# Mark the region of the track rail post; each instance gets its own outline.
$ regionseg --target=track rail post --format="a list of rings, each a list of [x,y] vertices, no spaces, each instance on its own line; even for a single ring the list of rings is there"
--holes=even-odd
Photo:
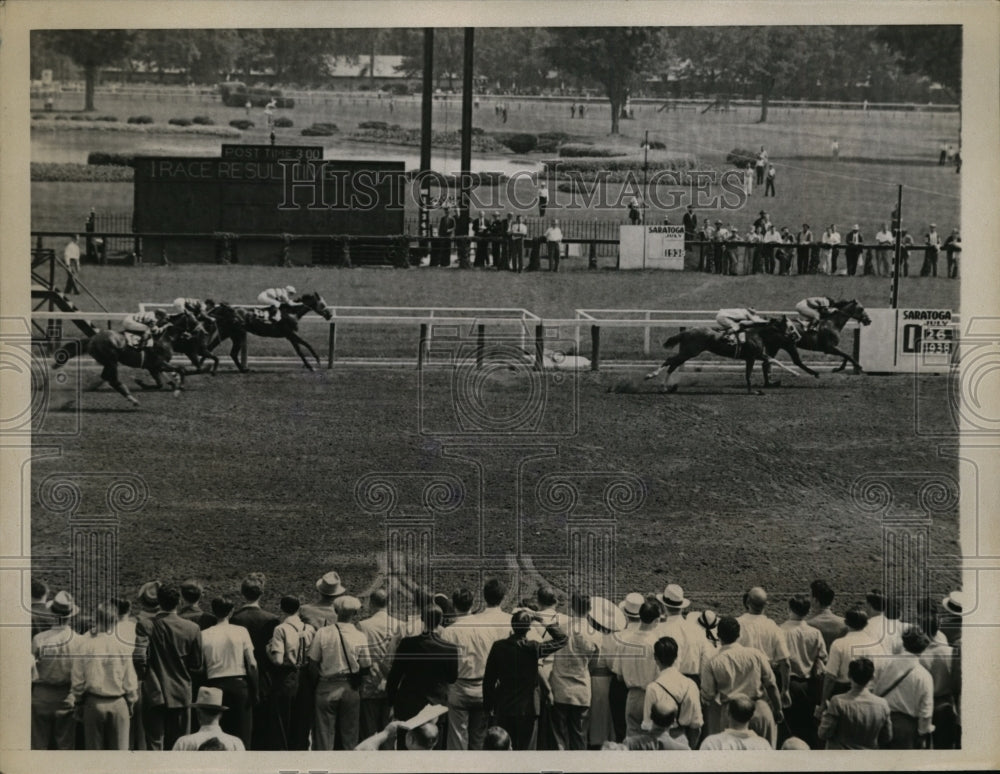
[[[423,370],[428,338],[428,324],[423,322],[420,326],[420,330],[418,347],[417,368],[419,370]]]
[[[591,352],[591,370],[595,372],[599,371],[600,363],[600,326],[592,325],[591,328],[591,343],[592,347]]]
[[[336,337],[336,323],[331,322],[329,326],[328,345],[328,361],[327,366],[328,370],[332,370],[335,357]]]

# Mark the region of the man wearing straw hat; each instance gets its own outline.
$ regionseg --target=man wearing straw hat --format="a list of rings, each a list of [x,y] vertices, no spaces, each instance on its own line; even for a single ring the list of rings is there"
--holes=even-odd
[[[626,716],[626,707],[628,691],[623,680],[619,674],[615,673],[612,666],[612,678],[609,690],[609,701],[616,740],[621,740],[625,738],[627,729]],[[618,605],[625,615],[626,622],[623,631],[636,629],[640,624],[639,611],[645,600],[642,594],[630,591]],[[622,634],[618,633],[611,641],[603,651],[607,664],[612,665],[619,646]]]
[[[600,655],[590,666],[591,694],[588,740],[590,748],[598,748],[607,741],[617,739],[613,720],[610,699],[610,688],[612,681],[611,659],[616,651],[617,633],[625,629],[627,621],[626,615],[621,608],[609,599],[595,596],[591,598],[588,621],[596,632]]]
[[[653,651],[657,636],[660,612],[659,603],[652,597],[640,606],[640,625],[634,629],[630,627],[619,636],[619,645],[612,661],[612,670],[622,678],[628,691],[626,702],[626,736],[641,733],[642,713],[646,687],[658,676],[659,670],[654,659]]]
[[[659,637],[671,637],[676,642],[678,650],[676,668],[680,673],[698,684],[700,680],[701,667],[707,657],[708,641],[703,630],[693,621],[686,619],[682,613],[691,605],[690,599],[685,598],[683,588],[676,584],[670,584],[657,597],[666,610],[666,619],[659,626],[658,633]]]
[[[33,636],[32,645],[36,675],[32,684],[31,713],[31,737],[33,750],[73,750],[75,741],[75,725],[70,696],[73,656],[78,648],[79,637],[70,626],[70,621],[80,610],[67,591],[61,591],[45,604],[50,618],[50,629]]]
[[[339,574],[334,571],[330,571],[316,581],[316,587],[319,597],[315,602],[301,606],[299,610],[299,617],[317,630],[325,626],[336,622],[337,618],[334,608],[334,601],[348,592],[342,583]]]
[[[225,733],[220,726],[220,721],[223,714],[228,708],[222,704],[222,689],[207,686],[199,688],[196,701],[192,706],[195,710],[199,723],[199,731],[181,737],[173,744],[172,751],[198,751],[202,744],[210,740],[217,740],[221,745],[221,749],[228,751],[246,751],[241,738]]]
[[[550,680],[552,696],[556,745],[559,750],[586,750],[591,694],[590,668],[599,656],[598,636],[587,620],[587,615],[590,611],[590,598],[582,594],[574,593],[571,599],[571,607],[568,625],[568,643],[554,660]]]

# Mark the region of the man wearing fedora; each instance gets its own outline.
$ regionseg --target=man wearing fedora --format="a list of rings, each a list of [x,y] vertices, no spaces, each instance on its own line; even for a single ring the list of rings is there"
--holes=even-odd
[[[118,616],[117,606],[113,604],[98,605],[95,628],[79,638],[72,662],[72,678],[71,703],[78,708],[83,725],[84,745],[87,750],[129,750],[130,717],[138,697],[138,683],[132,660],[133,647],[116,636],[115,627]]]
[[[222,750],[240,752],[246,749],[240,738],[224,732],[220,726],[221,717],[228,708],[223,703],[222,689],[204,686],[199,688],[196,700],[193,704],[199,724],[199,731],[180,737],[173,745],[171,749],[175,751],[198,751],[202,745],[210,740],[218,740]]]
[[[337,621],[318,630],[308,650],[308,658],[316,680],[313,750],[335,750],[335,738],[341,742],[337,749],[354,750],[359,740],[360,698],[359,689],[365,675],[370,671],[371,665],[367,636],[353,623],[362,606],[359,599],[349,595],[342,595],[334,602]]]
[[[73,657],[78,649],[79,637],[70,625],[70,620],[80,612],[72,597],[67,591],[60,591],[45,604],[50,620],[50,628],[34,636],[32,640],[35,674],[32,684],[31,715],[32,750],[73,750],[75,741],[75,724],[70,696]]]
[[[241,582],[241,594],[246,602],[230,618],[231,624],[247,628],[253,647],[253,654],[258,667],[258,681],[256,701],[253,708],[251,748],[257,750],[281,749],[275,745],[273,729],[277,723],[271,699],[272,670],[267,654],[267,646],[279,621],[278,616],[262,608],[260,602],[265,587],[266,577],[262,572],[252,572]]]
[[[319,596],[315,602],[301,606],[299,610],[299,616],[305,622],[311,625],[317,630],[336,621],[337,617],[334,607],[334,603],[337,598],[348,593],[342,582],[338,572],[330,571],[316,581],[315,585]]]
[[[142,685],[143,723],[147,750],[170,749],[178,738],[188,733],[190,726],[190,710],[194,676],[203,671],[203,656],[200,630],[196,624],[177,615],[176,610],[180,597],[178,588],[162,584],[157,590],[157,599],[160,610],[151,621],[143,619],[137,623],[134,662]]]
[[[665,609],[667,618],[659,625],[658,633],[659,637],[670,637],[676,642],[678,650],[675,667],[680,673],[698,684],[700,680],[701,667],[708,654],[708,641],[703,630],[695,622],[684,617],[684,612],[691,604],[690,600],[685,598],[683,588],[676,584],[670,584],[657,597]]]
[[[626,618],[625,628],[614,636],[612,641],[603,650],[603,657],[612,669],[612,679],[608,690],[610,710],[615,737],[619,741],[625,739],[627,730],[626,715],[626,707],[628,690],[621,676],[614,672],[613,663],[624,632],[638,628],[641,623],[639,616],[640,609],[645,600],[642,594],[635,592],[629,592],[619,604]]]

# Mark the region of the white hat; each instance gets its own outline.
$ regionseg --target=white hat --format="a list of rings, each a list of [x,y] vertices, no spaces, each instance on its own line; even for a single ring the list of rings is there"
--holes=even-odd
[[[222,689],[204,686],[199,688],[196,701],[191,706],[198,708],[224,711],[229,708],[222,704],[223,696]]]
[[[594,624],[607,631],[612,632],[620,631],[626,627],[627,621],[624,612],[610,600],[600,597],[592,597],[590,601],[590,610],[588,616]]]
[[[689,599],[685,598],[683,588],[676,584],[669,584],[664,590],[664,592],[656,597],[667,607],[674,609],[686,609],[691,603]]]
[[[942,605],[944,609],[953,614],[960,615],[971,610],[972,606],[965,593],[960,590],[952,592],[942,600]]]
[[[631,591],[619,605],[620,609],[628,616],[634,618],[638,617],[640,609],[645,600],[641,593]]]

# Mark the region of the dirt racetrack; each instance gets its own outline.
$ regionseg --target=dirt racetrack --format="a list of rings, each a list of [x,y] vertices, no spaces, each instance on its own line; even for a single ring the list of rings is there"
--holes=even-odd
[[[61,455],[35,458],[32,467],[32,543],[35,558],[66,554],[70,544],[68,521],[43,507],[38,491],[63,473],[134,473],[144,480],[150,499],[140,511],[119,517],[119,587],[130,597],[143,580],[203,577],[210,595],[235,590],[246,571],[262,570],[270,580],[264,604],[272,608],[283,593],[312,597],[315,578],[335,567],[350,589],[363,592],[377,582],[385,541],[384,521],[359,507],[354,488],[366,473],[453,474],[462,482],[466,498],[435,518],[434,555],[501,555],[518,551],[533,557],[566,555],[566,515],[544,513],[535,488],[549,472],[620,471],[640,477],[648,494],[641,509],[618,516],[614,535],[616,592],[661,590],[667,582],[680,582],[696,604],[737,611],[742,590],[759,583],[772,591],[776,613],[815,577],[827,577],[839,594],[838,607],[885,583],[883,524],[852,495],[853,482],[866,474],[913,474],[894,483],[894,513],[919,514],[919,482],[941,475],[957,477],[957,462],[939,455],[925,433],[953,433],[948,377],[884,377],[823,374],[820,380],[782,375],[782,387],[747,396],[739,373],[680,373],[680,393],[664,394],[660,382],[645,382],[641,372],[539,375],[525,370],[494,370],[470,388],[448,369],[344,367],[310,374],[299,368],[259,366],[245,376],[228,369],[217,376],[190,378],[181,396],[147,392],[136,410],[107,388],[76,396],[72,367],[64,384],[49,377],[49,409],[40,428],[46,433],[82,433],[60,437]],[[958,584],[958,500],[933,515],[928,541],[930,555],[953,557],[931,567],[927,590],[940,596]],[[516,425],[528,404],[539,408],[538,430],[517,436],[442,436],[456,431],[456,406],[492,427]],[[480,585],[482,575],[474,563],[449,568],[445,559],[433,578],[434,589],[450,592],[460,583]],[[82,513],[107,513],[101,483],[84,478]],[[539,576],[529,572],[518,595],[532,593]],[[399,501],[403,512],[424,514],[420,502]],[[565,588],[565,571],[545,574],[559,588]],[[38,455],[47,441],[41,433],[34,439]],[[69,581],[53,570],[50,584]]]

